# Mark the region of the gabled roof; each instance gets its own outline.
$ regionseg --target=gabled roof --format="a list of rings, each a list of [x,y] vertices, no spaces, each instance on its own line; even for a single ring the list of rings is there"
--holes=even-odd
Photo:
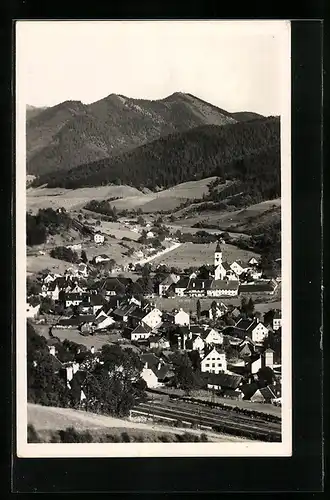
[[[146,325],[139,325],[130,333],[139,334],[143,334],[150,333],[151,329]]]
[[[222,262],[222,264],[224,268],[227,272],[232,270],[231,269],[231,268],[228,262],[227,261],[223,261],[225,262]]]
[[[141,355],[141,361],[144,363],[148,363],[148,367],[150,368],[154,367],[158,367],[157,366],[159,362],[160,361],[158,357],[152,353],[146,353]]]
[[[235,375],[222,373],[216,374],[209,373],[205,373],[203,377],[208,384],[217,385],[219,385],[224,388],[236,389],[239,385],[243,379],[244,378],[240,375]]]
[[[126,286],[122,281],[117,278],[107,278],[103,283],[101,287],[103,289],[107,291],[124,292],[125,290],[125,286]]]
[[[274,319],[281,319],[282,316],[281,311],[282,310],[276,310],[274,316],[273,320]]]
[[[92,294],[90,297],[90,301],[91,305],[95,306],[98,305],[102,305],[106,304],[106,300],[104,298],[101,294]]]
[[[237,290],[239,286],[239,282],[234,280],[227,280],[229,281],[223,280],[213,280],[213,281],[210,287],[211,290]]]
[[[244,395],[244,399],[250,399],[255,393],[258,389],[258,385],[255,383],[251,383],[253,384],[245,384],[241,386],[240,385],[240,390],[242,391]]]
[[[268,387],[260,388],[259,390],[262,395],[266,401],[267,400],[273,399],[277,397],[276,394],[271,386],[266,386]]]
[[[274,291],[277,286],[277,284],[270,281],[268,282],[254,282],[250,284],[241,284],[239,288],[240,292],[248,292],[252,293],[257,292],[269,292]]]
[[[196,290],[205,290],[209,289],[211,285],[213,280],[209,279],[206,279],[195,278],[191,279],[187,288],[187,292],[193,291]]]
[[[175,284],[175,288],[187,288],[189,283],[190,279],[189,277],[183,277]]]
[[[162,285],[170,285],[176,282],[174,274],[170,274],[159,284]]]

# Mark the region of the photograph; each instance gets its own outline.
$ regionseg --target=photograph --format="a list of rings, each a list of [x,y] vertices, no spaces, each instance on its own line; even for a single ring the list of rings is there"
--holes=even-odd
[[[18,457],[103,457],[292,456],[291,293],[291,91],[290,22],[285,20],[183,21],[20,20],[16,22],[16,370],[16,444]]]

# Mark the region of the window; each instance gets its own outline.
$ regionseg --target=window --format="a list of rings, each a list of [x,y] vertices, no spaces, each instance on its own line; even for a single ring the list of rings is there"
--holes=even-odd
[[[205,367],[209,367],[209,363],[207,363],[206,362]]]
[[[215,363],[212,363],[212,367],[215,367]]]

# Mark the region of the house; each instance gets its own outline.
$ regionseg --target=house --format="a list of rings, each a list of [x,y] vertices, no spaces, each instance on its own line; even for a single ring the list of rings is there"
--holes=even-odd
[[[158,381],[158,378],[155,372],[150,368],[149,368],[145,365],[142,370],[141,374],[141,378],[146,382],[148,388],[153,389],[153,388],[157,388],[162,386],[162,383]]]
[[[238,346],[240,357],[245,358],[249,357],[256,352],[256,344],[248,337],[246,337]]]
[[[241,318],[236,324],[234,328],[233,333],[237,336],[244,339],[247,336],[251,338],[253,342],[257,344],[261,344],[268,335],[268,330],[266,326],[261,322],[260,322],[258,318],[250,319],[245,319]]]
[[[104,235],[99,232],[95,232],[93,236],[93,239],[95,243],[99,244],[103,244],[104,242]]]
[[[203,377],[206,383],[207,389],[213,389],[218,391],[222,391],[230,389],[237,391],[237,398],[242,398],[243,396],[242,392],[238,389],[242,382],[243,378],[242,376],[234,374],[218,373],[219,374],[211,373],[205,373]]]
[[[207,297],[218,297],[233,296],[237,296],[239,287],[239,281],[229,280],[213,280],[207,292]]]
[[[184,293],[187,288],[189,284],[190,278],[188,277],[182,277],[175,283],[174,288],[175,294],[178,296],[184,296]]]
[[[125,295],[126,287],[125,283],[124,283],[119,279],[115,277],[111,278],[107,278],[103,283],[100,290],[104,292],[106,296],[113,296],[117,295],[121,296]]]
[[[71,285],[70,289],[70,293],[82,293],[86,291],[86,289],[81,287],[77,282],[76,282],[74,286],[72,287]]]
[[[66,248],[70,249],[74,251],[81,250],[82,248],[82,247],[81,243],[76,244],[68,245]]]
[[[206,296],[207,292],[209,289],[211,285],[212,281],[211,279],[207,279],[193,278],[195,279],[190,279],[188,286],[185,291],[184,294],[189,296],[192,297],[202,297]]]
[[[60,289],[56,281],[57,280],[50,282],[47,288],[47,291],[45,292],[46,296],[50,297],[52,300],[57,301],[59,300],[59,297]]]
[[[159,290],[158,288],[159,294],[159,296],[163,296],[167,291],[170,287],[172,285],[178,282],[180,278],[180,277],[174,274],[169,274],[159,285]]]
[[[201,372],[207,372],[214,373],[227,372],[227,365],[226,356],[224,352],[220,352],[214,347],[203,359],[201,362]]]
[[[248,264],[250,264],[250,266],[254,266],[258,265],[258,260],[254,257],[253,257],[249,259]]]
[[[29,318],[35,318],[39,313],[40,307],[40,303],[33,305],[28,302],[26,305],[26,317]]]
[[[257,391],[253,394],[251,398],[250,397],[251,402],[266,403],[271,403],[272,401],[273,400],[277,398],[276,392],[273,387],[274,386],[269,386],[262,388],[257,389]]]
[[[151,336],[151,329],[147,326],[140,324],[135,329],[131,331],[130,337],[132,341],[137,341],[141,340],[146,339]]]
[[[243,295],[254,294],[261,294],[273,295],[278,285],[278,284],[275,280],[265,281],[261,280],[259,281],[255,281],[250,283],[242,284],[239,287],[239,294]]]
[[[179,310],[175,310],[172,312],[166,315],[166,318],[172,323],[181,326],[189,326],[190,324],[190,315],[181,308]]]
[[[90,302],[90,295],[86,293],[65,293],[64,291],[62,298],[60,297],[61,302],[63,302],[65,307],[72,307],[70,306],[80,305],[82,302],[87,303],[85,302]]]
[[[209,315],[209,319],[213,319],[214,320],[218,318],[220,318],[226,313],[228,309],[226,305],[221,302],[222,303],[217,303],[215,309],[214,307],[214,311],[211,306],[208,311]]]
[[[95,319],[95,323],[94,321],[95,327],[95,331],[104,329],[113,324],[114,323],[115,323],[114,319],[104,314]]]
[[[76,315],[78,316],[73,316],[70,318],[60,318],[56,326],[58,328],[77,328],[81,325],[85,323],[89,323],[91,326],[95,320],[95,316],[93,315]]]
[[[102,254],[97,256],[93,259],[96,265],[97,264],[104,262],[108,262],[110,261],[110,257],[105,254]]]
[[[154,307],[149,311],[149,312],[142,317],[142,324],[149,327],[149,328],[153,329],[160,325],[162,322],[162,313],[158,308]]]
[[[207,328],[202,335],[202,337],[205,343],[210,345],[214,345],[214,344],[218,345],[222,345],[223,343],[223,334],[220,332],[212,328]]]
[[[88,265],[82,262],[78,264],[78,273],[80,276],[87,277],[88,275]]]
[[[188,339],[185,339],[183,336],[180,343],[180,347],[185,350],[196,350],[200,352],[201,353],[204,351],[205,343],[203,339],[200,335],[196,335],[191,333],[188,335]]]
[[[231,270],[238,276],[239,276],[245,272],[248,272],[251,268],[251,266],[242,262],[243,261],[238,260],[236,261],[234,261],[230,266]]]
[[[132,303],[127,303],[119,306],[120,307],[115,308],[112,314],[113,317],[118,321],[123,321],[121,322],[127,323],[132,314],[137,310],[138,310],[138,306],[136,304]]]
[[[149,347],[151,349],[169,349],[170,347],[170,342],[164,337],[157,335],[151,335],[148,337]]]
[[[46,284],[47,284],[55,280],[56,278],[55,274],[49,273],[43,278],[43,283]]]
[[[153,238],[155,237],[155,233],[151,231],[148,231],[146,235],[147,238]]]
[[[282,325],[281,322],[281,310],[276,310],[273,319],[272,326],[274,331],[276,331],[280,329]]]

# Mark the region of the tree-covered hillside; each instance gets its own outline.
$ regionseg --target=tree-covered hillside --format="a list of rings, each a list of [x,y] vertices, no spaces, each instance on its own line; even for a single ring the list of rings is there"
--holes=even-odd
[[[269,184],[268,188],[274,191],[274,197],[279,195],[280,163],[280,122],[278,117],[232,124],[224,127],[212,125],[198,127],[185,132],[172,134],[120,155],[77,167],[68,171],[65,175],[61,172],[41,176],[34,181],[35,186],[46,184],[50,187],[61,187],[74,189],[80,187],[106,185],[111,183],[126,184],[140,188],[146,187],[150,189],[170,187],[187,181],[200,179],[214,175],[244,181],[262,179]]]
[[[112,94],[105,98],[91,104],[86,105],[78,101],[68,101],[46,109],[27,122],[27,170],[29,174],[40,175],[51,172],[68,170],[76,166],[112,156],[135,148],[154,140],[172,133],[181,132],[203,125],[213,124],[222,126],[238,121],[227,112],[189,94],[175,93],[166,98],[158,100],[134,99],[120,95]]]

